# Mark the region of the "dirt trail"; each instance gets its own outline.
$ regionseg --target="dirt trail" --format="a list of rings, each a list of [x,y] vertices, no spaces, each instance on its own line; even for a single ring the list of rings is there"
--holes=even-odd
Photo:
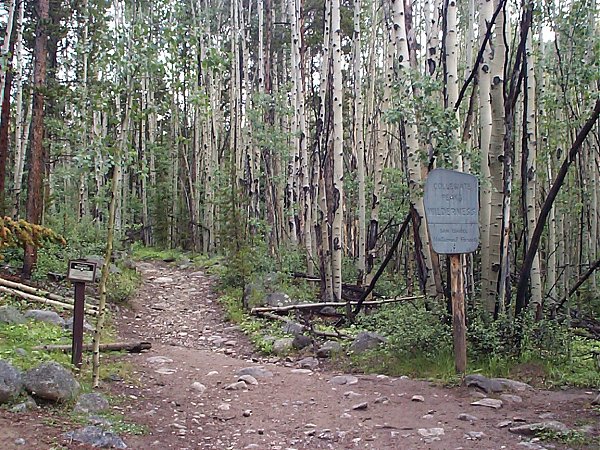
[[[550,392],[537,390],[520,393],[513,399],[505,398],[501,409],[470,405],[482,395],[468,388],[443,388],[424,381],[373,375],[346,376],[323,369],[299,369],[295,360],[264,359],[256,355],[246,337],[238,328],[227,323],[213,290],[214,280],[201,272],[160,263],[143,262],[138,267],[143,277],[143,284],[128,309],[116,311],[116,325],[122,339],[151,340],[153,349],[145,353],[103,357],[125,361],[130,371],[125,378],[111,377],[102,383],[101,392],[113,397],[113,411],[124,414],[127,422],[144,425],[148,431],[141,435],[118,432],[131,450],[244,449],[272,450],[279,449],[475,449],[479,450],[569,448],[559,444],[524,444],[529,441],[498,426],[504,421],[538,423],[542,418],[562,421],[570,427],[593,423],[598,434],[598,414],[589,407],[595,393],[576,390]],[[91,447],[63,440],[63,432],[79,428],[63,410],[43,408],[26,413],[15,413],[0,408],[0,449],[79,449]],[[249,367],[259,371],[256,385],[237,384],[238,390],[225,389],[239,380],[238,370]]]
[[[339,385],[331,381],[338,373],[298,369],[292,361],[273,363],[255,356],[247,339],[236,327],[224,322],[223,313],[212,290],[212,281],[202,273],[163,264],[142,263],[138,266],[145,281],[132,303],[132,310],[123,313],[117,324],[123,338],[150,339],[154,346],[149,353],[129,355],[125,358],[136,368],[133,374],[140,382],[122,387],[132,401],[124,409],[129,420],[147,425],[150,433],[140,436],[126,436],[125,441],[133,449],[280,449],[359,448],[388,449],[503,449],[522,448],[523,439],[498,426],[503,421],[540,422],[540,416],[562,421],[571,426],[586,420],[594,420],[593,412],[589,410],[590,394],[582,391],[535,391],[518,393],[523,402],[505,400],[501,410],[470,405],[480,394],[467,388],[442,388],[423,381],[372,375],[347,379],[353,384]],[[240,390],[228,390],[224,388],[238,381],[237,370],[258,365],[273,375],[255,378],[259,383]],[[471,420],[458,419],[461,414],[471,414]],[[422,396],[422,401],[413,401],[413,396]],[[429,437],[423,435],[440,433],[444,435]]]

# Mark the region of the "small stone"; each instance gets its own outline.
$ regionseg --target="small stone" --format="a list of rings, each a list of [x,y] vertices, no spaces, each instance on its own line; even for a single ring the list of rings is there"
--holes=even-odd
[[[162,284],[171,283],[175,280],[173,278],[169,277],[159,277],[151,281],[155,282],[153,283]]]
[[[258,385],[258,381],[253,376],[249,375],[243,375],[238,378],[238,381],[241,381],[247,384],[248,385]]]
[[[363,402],[358,404],[357,404],[352,407],[353,410],[366,410],[368,407],[368,402]]]
[[[600,405],[600,395],[599,393],[593,401],[592,400],[592,405]]]
[[[218,406],[218,410],[223,411],[229,411],[231,409],[231,405],[227,403],[224,403]]]
[[[417,430],[418,434],[421,436],[426,439],[433,440],[439,440],[441,435],[442,437],[444,434],[444,430],[445,429],[436,427],[437,428],[431,428],[427,429],[421,428]]]
[[[20,446],[25,445],[26,443],[25,439],[21,438],[18,438],[14,440],[15,445]]]
[[[247,388],[247,386],[245,382],[243,381],[238,381],[238,382],[230,384],[224,387],[225,390],[242,390]]]
[[[477,420],[478,420],[478,418],[472,415],[466,414],[467,413],[462,413],[458,415],[458,420],[465,421],[473,422]]]
[[[206,374],[207,378],[209,376],[215,376],[219,374],[219,372],[217,371],[211,371]]]
[[[381,396],[383,397],[378,397],[375,401],[376,404],[385,404],[389,403],[389,398],[385,396]]]
[[[292,369],[290,372],[292,373],[305,375],[309,375],[313,373],[313,371],[309,369]]]
[[[411,399],[411,401],[416,402],[424,402],[425,400],[423,396],[419,395],[414,395]]]
[[[510,394],[503,394],[499,397],[504,401],[505,401],[509,403],[522,403],[523,400],[521,396]]]
[[[496,424],[495,427],[501,429],[501,428],[505,428],[511,425],[512,425],[513,421],[511,420],[505,420]]]
[[[161,364],[172,363],[173,361],[172,359],[164,356],[154,356],[146,359],[146,361],[152,364]]]
[[[319,363],[317,359],[313,357],[309,357],[302,359],[297,363],[300,368],[305,369],[315,370],[319,365]]]
[[[199,382],[194,382],[193,384],[192,382],[191,388],[195,391],[200,395],[202,395],[206,390],[207,389],[206,386]]]
[[[265,377],[272,377],[273,373],[267,370],[260,366],[254,367],[249,367],[238,370],[236,373],[237,376],[250,375],[256,378]]]
[[[469,440],[482,440],[486,433],[474,431],[471,431],[465,434],[465,438]]]
[[[336,376],[329,380],[330,383],[337,385],[352,385],[358,383],[358,378],[354,376],[350,375],[339,375],[341,376]]]
[[[162,368],[155,370],[155,372],[164,375],[171,375],[177,372],[177,370],[173,368]]]
[[[475,402],[472,402],[471,405],[476,406],[482,406],[491,408],[496,409],[498,409],[502,407],[503,403],[501,400],[489,398],[484,398],[480,400]]]
[[[246,417],[250,417],[252,414],[252,410],[244,410],[243,412],[243,416]]]

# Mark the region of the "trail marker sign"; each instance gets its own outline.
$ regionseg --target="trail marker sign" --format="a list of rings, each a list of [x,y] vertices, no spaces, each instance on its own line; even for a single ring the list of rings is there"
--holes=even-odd
[[[72,364],[81,369],[82,363],[83,335],[85,304],[85,282],[95,282],[96,264],[91,262],[80,260],[71,260],[69,262],[67,278],[74,284],[74,298],[73,325],[72,348]]]
[[[463,259],[460,254],[474,252],[479,244],[479,227],[478,214],[479,208],[478,181],[476,177],[465,173],[442,169],[435,169],[429,173],[425,186],[424,207],[433,250],[438,254],[449,254],[451,296],[452,304],[453,342],[455,361],[455,366],[457,373],[465,373],[467,364],[464,277]]]
[[[433,249],[437,254],[458,254],[475,252],[479,244],[479,223],[478,216],[479,208],[478,181],[475,176],[455,171],[443,169],[434,169],[429,174],[425,186],[424,204],[427,222]]]

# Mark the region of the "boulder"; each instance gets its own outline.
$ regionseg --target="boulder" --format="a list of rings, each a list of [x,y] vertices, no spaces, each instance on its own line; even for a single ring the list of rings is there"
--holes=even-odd
[[[288,306],[297,303],[293,301],[289,295],[281,292],[274,292],[266,295],[263,302],[265,306],[271,307],[275,307]]]
[[[24,385],[27,391],[35,397],[50,401],[59,402],[68,401],[76,397],[80,390],[80,386],[71,372],[56,362],[46,362],[33,369],[26,372],[23,378]]]
[[[128,447],[121,438],[112,432],[106,431],[97,426],[88,426],[78,430],[69,432],[64,435],[66,439],[90,445],[97,448],[106,448],[125,449]]]
[[[17,397],[20,393],[23,385],[21,372],[9,363],[3,360],[0,360],[0,404],[8,402]]]
[[[284,355],[288,353],[292,350],[293,346],[294,338],[282,338],[275,341],[272,348],[273,353],[280,356]]]
[[[0,324],[10,324],[8,325],[17,324],[22,324],[26,322],[26,320],[22,313],[16,308],[9,305],[0,306]]]
[[[287,334],[290,334],[294,336],[300,335],[304,332],[305,328],[305,327],[300,324],[293,322],[285,322],[281,327],[283,332]]]
[[[295,336],[293,340],[292,345],[294,349],[300,350],[309,346],[312,344],[312,340],[310,337],[300,334],[299,334]]]
[[[297,363],[297,364],[300,368],[305,369],[315,370],[319,365],[319,363],[317,359],[313,357],[309,357],[301,359]]]
[[[250,283],[245,286],[242,297],[242,302],[244,310],[249,310],[253,307],[257,306],[260,301],[262,294],[260,287],[254,283]]]
[[[336,308],[335,308],[331,306],[327,306],[322,308],[319,312],[320,315],[331,317],[337,317],[341,314],[337,312]]]
[[[498,393],[507,391],[520,392],[533,389],[531,386],[525,383],[504,378],[488,378],[479,374],[474,374],[470,375],[467,375],[464,380],[464,384],[469,387],[476,387],[487,393]]]
[[[101,394],[97,393],[87,393],[80,396],[74,408],[74,412],[83,414],[103,412],[109,408],[109,403],[107,399]]]
[[[356,354],[360,354],[372,349],[378,348],[382,344],[387,343],[387,339],[383,336],[377,333],[371,332],[360,332],[356,337],[350,346],[350,351]]]
[[[73,330],[73,321],[74,319],[75,318],[71,317],[65,321],[63,327],[67,330],[72,332]],[[91,325],[84,319],[84,321],[83,325],[84,331],[90,332],[94,332],[95,330],[93,326]]]
[[[332,356],[337,353],[340,353],[342,350],[342,345],[335,341],[326,341],[317,351],[317,356],[321,358],[328,358]]]
[[[25,312],[25,317],[27,318],[60,326],[64,326],[65,322],[63,318],[59,316],[56,312],[52,311],[44,310],[29,310]]]

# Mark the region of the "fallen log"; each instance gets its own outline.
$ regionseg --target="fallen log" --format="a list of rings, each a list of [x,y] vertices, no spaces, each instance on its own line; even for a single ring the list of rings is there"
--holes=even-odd
[[[315,330],[307,326],[300,324],[296,324],[301,326],[303,330],[307,331],[316,336],[337,338],[340,339],[353,339],[353,337],[344,333],[340,332],[331,332]],[[293,322],[282,316],[268,312],[253,312],[253,314],[262,317],[280,321],[287,323],[291,323]]]
[[[125,350],[130,353],[139,353],[145,350],[151,349],[152,345],[148,342],[122,342],[118,343],[112,343],[100,344],[100,352],[119,351]],[[67,345],[45,345],[33,347],[32,350],[58,351],[69,352],[72,350],[72,344]],[[82,350],[85,351],[93,351],[93,344],[84,344]]]
[[[321,303],[312,303],[274,307],[259,307],[250,309],[252,314],[266,312],[285,312],[293,310],[311,309],[327,307],[346,307],[347,303],[345,302],[325,302]],[[370,306],[409,301],[424,298],[423,294],[418,296],[398,297],[391,299],[387,299],[368,301],[363,301],[361,305]],[[349,303],[352,305],[356,305],[359,303],[355,301]]]
[[[6,293],[12,295],[23,298],[27,300],[50,305],[60,308],[70,310],[74,309],[74,305],[48,299],[14,289],[3,286],[0,286],[0,292]],[[97,311],[87,310],[86,313],[92,315],[98,315]]]
[[[19,291],[35,295],[35,296],[44,298],[62,303],[69,304],[73,305],[74,300],[52,293],[48,291],[25,284],[5,279],[0,277],[0,286],[2,286]],[[86,304],[86,309],[98,311],[98,307],[96,305]]]

